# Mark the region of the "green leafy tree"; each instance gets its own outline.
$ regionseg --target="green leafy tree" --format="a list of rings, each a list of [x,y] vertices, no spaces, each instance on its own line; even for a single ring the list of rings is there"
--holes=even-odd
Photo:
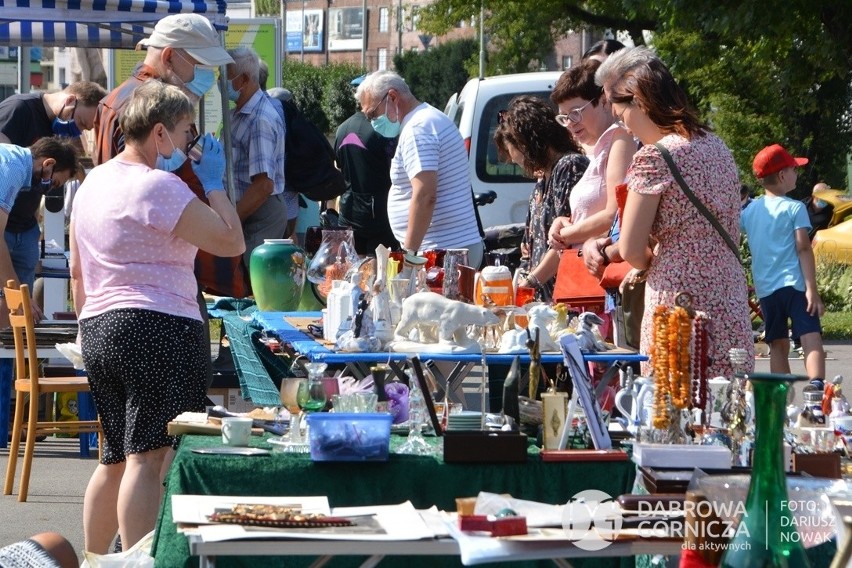
[[[316,67],[307,63],[287,61],[282,65],[283,86],[291,91],[295,104],[307,118],[328,135],[333,135],[338,125],[354,113],[357,109],[350,82],[354,78],[364,72],[360,67],[350,64],[332,64],[322,67]]]
[[[449,41],[423,52],[408,52],[395,56],[393,61],[396,70],[407,82],[417,98],[441,109],[451,95],[461,89],[469,78],[467,66],[478,52],[478,44],[473,40],[466,40]]]
[[[635,44],[644,44],[646,37],[670,67],[704,117],[732,149],[744,181],[754,183],[751,173],[752,156],[762,147],[776,141],[811,159],[793,196],[800,196],[819,179],[840,187],[845,179],[846,157],[852,145],[852,25],[852,3],[848,0],[790,0],[782,3],[772,0],[726,3],[710,0],[540,0],[533,6],[525,0],[480,0],[482,4],[459,0],[438,0],[422,10],[420,28],[436,34],[445,33],[461,19],[479,18],[480,5],[485,9],[485,30],[489,43],[487,73],[492,74],[536,69],[553,46],[554,39],[582,29],[609,29],[627,32]]]

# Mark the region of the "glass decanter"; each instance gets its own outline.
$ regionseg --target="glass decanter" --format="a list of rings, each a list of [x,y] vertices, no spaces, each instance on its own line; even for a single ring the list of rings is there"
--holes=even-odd
[[[317,285],[317,289],[324,299],[328,295],[332,280],[343,280],[348,270],[358,259],[354,243],[354,232],[350,229],[322,229],[322,241],[319,248],[312,258],[307,273],[307,279]]]

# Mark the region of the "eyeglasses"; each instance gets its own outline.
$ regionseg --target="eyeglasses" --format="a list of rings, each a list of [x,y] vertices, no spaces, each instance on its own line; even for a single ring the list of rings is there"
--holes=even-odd
[[[375,117],[375,113],[380,105],[387,99],[389,92],[386,92],[382,99],[367,112],[364,113],[368,120],[372,120],[377,117]]]
[[[568,127],[571,124],[577,124],[581,122],[583,118],[583,112],[593,101],[589,100],[586,104],[581,107],[573,109],[566,114],[560,114],[556,116],[557,123],[564,127]]]
[[[626,103],[625,107],[621,113],[617,113],[614,115],[615,119],[615,124],[619,127],[623,129],[627,130],[628,128],[623,119],[623,117],[627,109],[632,103]]]

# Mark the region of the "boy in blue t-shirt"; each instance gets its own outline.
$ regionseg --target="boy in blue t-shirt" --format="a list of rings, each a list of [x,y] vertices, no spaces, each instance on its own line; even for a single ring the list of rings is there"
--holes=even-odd
[[[765,196],[754,200],[741,213],[741,229],[746,232],[752,256],[752,268],[754,284],[765,322],[765,337],[770,346],[770,370],[774,373],[791,373],[788,358],[790,348],[787,319],[792,320],[792,338],[800,340],[804,353],[806,371],[810,379],[824,380],[825,366],[819,317],[824,313],[824,306],[817,289],[814,257],[808,233],[811,227],[805,204],[785,196],[795,188],[797,177],[796,168],[808,163],[807,158],[794,158],[781,145],[775,144],[762,149],[756,156],[753,163],[753,171],[765,189]]]

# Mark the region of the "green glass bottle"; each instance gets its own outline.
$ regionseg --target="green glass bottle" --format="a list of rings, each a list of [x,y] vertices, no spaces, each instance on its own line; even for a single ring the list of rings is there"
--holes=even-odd
[[[810,566],[803,546],[798,537],[788,498],[784,465],[783,431],[787,396],[790,381],[807,380],[801,376],[767,373],[753,373],[745,376],[753,384],[755,415],[755,439],[751,479],[743,517],[723,556],[721,564],[722,568],[806,568]]]
[[[306,264],[304,251],[290,239],[265,239],[264,243],[255,248],[251,253],[249,270],[252,288],[258,308],[262,311],[281,311],[290,312],[298,310],[306,277]]]

